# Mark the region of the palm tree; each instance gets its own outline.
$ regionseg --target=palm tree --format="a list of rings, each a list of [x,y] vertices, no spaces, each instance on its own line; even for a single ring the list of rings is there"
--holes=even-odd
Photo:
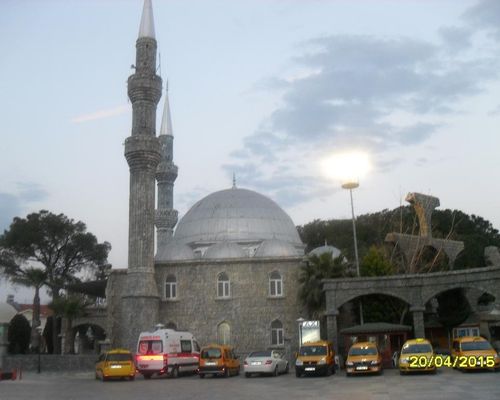
[[[74,319],[84,316],[86,308],[89,304],[86,300],[84,296],[78,295],[67,295],[69,296],[61,297],[52,301],[49,306],[57,316],[64,318],[66,322],[65,327],[65,346],[64,353],[74,353],[74,335],[72,323]]]
[[[20,269],[17,275],[11,275],[10,279],[13,283],[18,284],[35,289],[35,294],[33,300],[33,309],[31,329],[31,347],[33,351],[36,351],[40,345],[40,336],[36,328],[41,325],[40,318],[40,296],[39,294],[40,288],[46,284],[47,276],[46,272],[44,270],[32,267],[29,267],[25,269]]]
[[[343,255],[333,258],[329,252],[319,255],[313,255],[309,256],[305,264],[301,266],[298,280],[300,285],[299,292],[299,298],[306,309],[310,318],[318,319],[325,306],[325,296],[322,290],[322,279],[330,279],[339,278],[347,275],[347,265]]]

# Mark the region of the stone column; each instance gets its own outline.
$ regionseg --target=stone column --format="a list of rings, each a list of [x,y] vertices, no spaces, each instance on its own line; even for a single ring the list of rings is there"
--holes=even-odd
[[[335,351],[336,354],[338,354],[338,334],[337,317],[339,313],[337,309],[333,309],[335,310],[331,310],[327,311],[326,315],[327,321],[327,339],[333,343],[333,347]]]
[[[413,318],[413,322],[414,334],[415,338],[424,338],[425,336],[424,321],[424,317],[423,312],[425,311],[425,307],[421,306],[412,306],[409,311],[412,313]]]

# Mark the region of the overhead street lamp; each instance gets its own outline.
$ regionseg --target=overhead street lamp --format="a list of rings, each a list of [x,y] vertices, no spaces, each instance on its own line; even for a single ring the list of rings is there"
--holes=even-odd
[[[336,154],[324,162],[325,172],[330,176],[341,181],[341,188],[349,190],[350,195],[352,219],[354,247],[356,271],[357,277],[360,277],[360,270],[357,240],[355,217],[353,202],[353,196],[352,191],[359,187],[359,178],[363,176],[369,171],[371,167],[368,155],[362,152],[352,152],[350,153]],[[360,300],[360,323],[363,324],[363,319],[362,304]]]

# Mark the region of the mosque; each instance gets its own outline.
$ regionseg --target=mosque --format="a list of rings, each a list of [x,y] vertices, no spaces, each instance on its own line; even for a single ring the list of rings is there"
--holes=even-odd
[[[173,130],[167,91],[165,98],[160,133],[156,136],[156,108],[161,96],[162,85],[161,78],[156,75],[156,43],[151,0],[145,0],[136,46],[137,50],[135,72],[128,80],[128,92],[133,108],[132,134],[125,142],[125,155],[130,168],[129,259],[128,269],[112,271],[106,290],[108,312],[107,319],[107,333],[112,345],[134,348],[139,332],[150,329],[157,323],[173,328],[191,331],[201,343],[216,342],[233,345],[240,354],[259,349],[274,348],[289,351],[298,344],[298,319],[305,315],[298,299],[298,280],[299,270],[304,258],[304,246],[290,217],[274,201],[259,193],[235,186],[213,193],[200,200],[178,221],[178,212],[173,208],[174,184],[179,170],[173,162]],[[156,255],[154,251],[154,229],[156,225]],[[155,206],[155,188],[157,192],[157,202]]]

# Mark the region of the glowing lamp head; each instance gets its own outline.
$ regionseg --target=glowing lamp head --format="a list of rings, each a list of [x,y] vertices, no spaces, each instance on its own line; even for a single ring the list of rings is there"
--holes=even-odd
[[[359,179],[364,177],[371,168],[371,164],[368,154],[363,152],[350,152],[344,153],[335,154],[323,161],[323,168],[325,175],[341,182],[344,189],[353,189],[359,187]]]

